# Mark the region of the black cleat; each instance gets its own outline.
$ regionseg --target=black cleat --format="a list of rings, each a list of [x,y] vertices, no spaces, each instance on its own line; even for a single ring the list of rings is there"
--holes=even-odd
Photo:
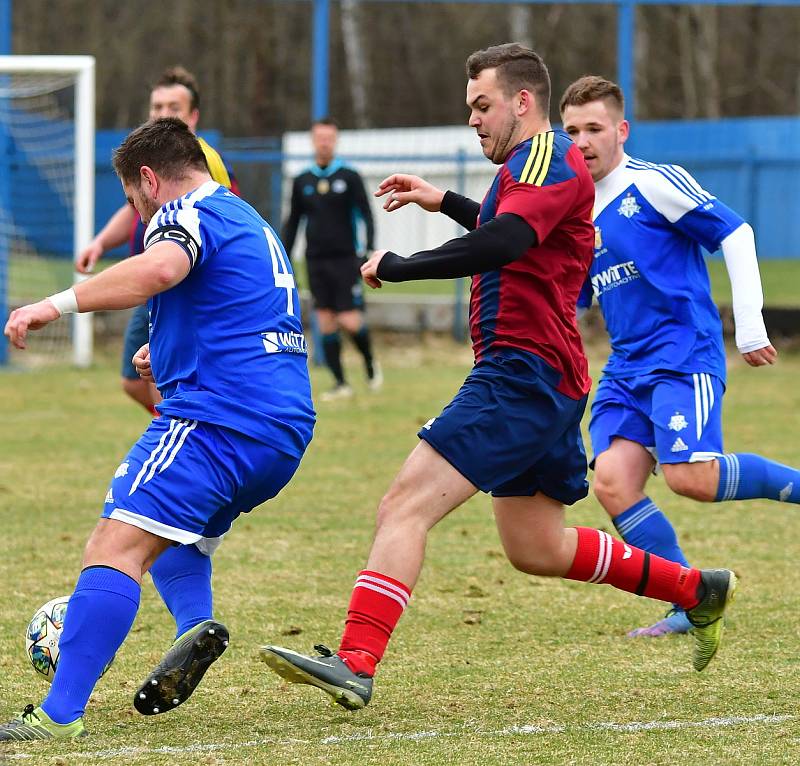
[[[323,645],[314,645],[319,654],[315,657],[303,655],[281,647],[265,646],[260,649],[260,658],[281,677],[293,683],[309,684],[321,689],[332,697],[334,702],[350,710],[358,710],[364,708],[369,702],[372,696],[373,678],[352,672],[342,658]]]
[[[696,671],[702,671],[714,657],[720,645],[724,628],[723,615],[727,606],[734,597],[738,580],[733,572],[726,569],[701,570],[701,585],[704,590],[703,598],[694,608],[686,611],[686,616],[693,627],[692,632],[694,637],[693,666]]]
[[[133,703],[137,711],[144,715],[153,715],[166,712],[180,705],[188,699],[200,682],[210,665],[220,657],[229,644],[229,632],[223,624],[207,619],[178,638],[164,656],[159,664],[136,692]]]

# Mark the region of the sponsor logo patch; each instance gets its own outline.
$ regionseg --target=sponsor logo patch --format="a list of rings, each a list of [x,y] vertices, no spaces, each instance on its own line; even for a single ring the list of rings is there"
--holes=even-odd
[[[682,439],[678,437],[673,444],[671,448],[671,452],[675,453],[688,450],[688,447]]]
[[[265,332],[260,334],[266,353],[269,354],[285,352],[293,353],[306,354],[307,350],[305,337],[302,333],[286,332]]]

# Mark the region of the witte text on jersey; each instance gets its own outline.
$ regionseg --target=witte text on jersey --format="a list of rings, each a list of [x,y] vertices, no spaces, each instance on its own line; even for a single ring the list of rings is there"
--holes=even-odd
[[[594,296],[598,297],[603,293],[607,292],[632,281],[640,278],[640,274],[633,260],[610,266],[597,274],[591,277],[591,280]]]
[[[307,354],[307,349],[306,342],[304,334],[292,332],[268,332],[261,333],[262,341],[267,354],[271,354],[285,352],[292,353]]]

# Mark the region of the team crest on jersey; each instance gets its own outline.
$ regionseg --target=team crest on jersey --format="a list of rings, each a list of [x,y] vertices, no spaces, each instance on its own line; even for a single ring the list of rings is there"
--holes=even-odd
[[[641,207],[639,206],[635,197],[630,193],[628,193],[621,203],[618,209],[618,213],[629,219],[641,211]]]
[[[124,462],[119,465],[114,474],[114,478],[118,478],[126,476],[128,472],[129,468],[129,462]]]
[[[682,439],[678,437],[673,444],[671,448],[671,452],[675,453],[688,450],[688,447]]]
[[[330,182],[325,178],[320,178],[317,183],[316,189],[319,194],[323,195],[328,193],[330,189]]]
[[[331,188],[334,193],[344,193],[347,189],[347,184],[344,179],[338,178],[340,179],[335,179],[331,185]]]
[[[688,423],[683,414],[679,413],[675,413],[671,418],[668,424],[668,429],[678,432],[688,427]]]

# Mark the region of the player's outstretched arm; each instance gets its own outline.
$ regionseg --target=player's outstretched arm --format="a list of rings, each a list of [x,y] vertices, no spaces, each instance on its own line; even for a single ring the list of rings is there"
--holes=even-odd
[[[383,180],[373,195],[377,197],[382,197],[388,195],[383,205],[384,209],[388,212],[393,212],[411,203],[416,204],[428,212],[440,212],[444,192],[418,176],[407,174],[394,174]]]
[[[38,330],[66,313],[89,312],[100,310],[115,310],[129,308],[142,304],[150,297],[176,285],[188,275],[191,263],[186,251],[181,246],[168,241],[162,241],[150,246],[144,254],[118,263],[99,274],[62,292],[16,310],[9,317],[4,332],[14,346],[21,349],[26,347],[25,341],[28,330]]]
[[[770,342],[762,316],[763,296],[756,252],[754,233],[749,224],[743,222],[739,227],[725,238],[720,244],[731,284],[737,347],[745,360],[749,365],[757,367],[775,363],[777,352]]]
[[[399,282],[426,279],[447,279],[473,275],[495,270],[516,260],[537,244],[537,233],[523,218],[511,213],[504,213],[496,218],[458,238],[451,240],[432,250],[419,252],[405,258],[391,251],[376,251],[361,268],[362,277],[369,286],[375,288],[381,287],[382,281]]]
[[[122,244],[127,240],[137,213],[131,204],[127,203],[118,209],[103,228],[77,257],[75,263],[76,270],[81,273],[90,273],[103,253]]]

